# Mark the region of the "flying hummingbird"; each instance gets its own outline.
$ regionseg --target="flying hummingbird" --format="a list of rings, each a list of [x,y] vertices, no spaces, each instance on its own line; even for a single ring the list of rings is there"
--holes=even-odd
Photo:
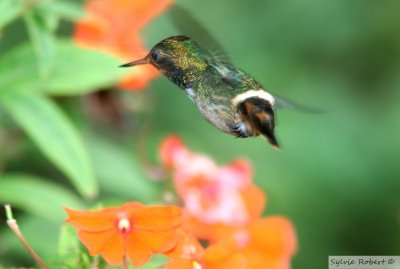
[[[220,130],[238,137],[249,137],[261,135],[265,137],[274,148],[279,149],[279,144],[275,135],[275,115],[277,107],[296,108],[304,111],[313,112],[313,110],[286,100],[270,93],[252,77],[234,66],[228,58],[219,44],[201,24],[188,12],[180,6],[174,5],[171,12],[173,22],[182,33],[190,33],[186,35],[171,36],[156,44],[144,58],[120,66],[127,67],[143,64],[151,64],[183,90],[189,98],[194,102],[205,119]],[[188,37],[190,35],[196,38]]]
[[[128,67],[143,64],[151,64],[182,89],[186,94],[197,106],[204,118],[217,128],[227,133],[240,137],[248,137],[262,135],[266,137],[272,146],[279,150],[279,145],[274,133],[275,125],[275,115],[276,101],[274,96],[268,92],[254,79],[239,69],[235,68],[230,62],[215,56],[203,48],[194,40],[186,36],[181,35],[166,38],[153,47],[148,55],[141,59],[122,65],[120,67]]]

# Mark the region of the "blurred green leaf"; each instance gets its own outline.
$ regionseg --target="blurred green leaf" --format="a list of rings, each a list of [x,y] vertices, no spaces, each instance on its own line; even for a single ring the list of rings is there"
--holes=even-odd
[[[22,129],[26,132],[42,151],[59,169],[65,173],[80,193],[86,197],[94,197],[97,193],[97,185],[88,155],[79,135],[74,127],[59,108],[52,102],[48,99],[34,94],[20,91],[8,91],[0,93],[0,102],[13,117]]]
[[[4,55],[0,59],[0,93],[4,91],[10,90],[21,89],[29,89],[29,91],[38,91],[41,85],[38,74],[36,62],[32,48],[29,43],[24,43],[24,44],[13,49]]]
[[[64,209],[63,211],[62,206],[66,206],[76,208],[81,208],[84,206],[77,196],[67,190],[63,187],[38,177],[26,174],[4,174],[0,176],[0,199],[1,203],[7,203],[22,208],[32,214],[51,220],[59,221],[65,218]]]
[[[81,269],[92,268],[91,264],[94,264],[94,261],[100,259],[100,256],[90,257],[87,249],[83,247],[79,240],[77,236],[77,231],[69,224],[62,224],[60,234],[58,242],[58,250],[57,261],[52,267],[56,268],[65,269],[65,268],[72,269]],[[98,268],[103,268],[102,266]]]
[[[79,259],[80,253],[80,243],[75,230],[70,224],[65,224],[61,226],[60,236],[58,244],[58,258],[61,265],[62,263],[62,268],[78,268],[80,263]]]
[[[41,83],[36,68],[34,53],[30,45],[26,43],[14,49],[0,58],[0,91],[14,90],[17,88],[32,91],[39,91],[54,95],[76,95],[88,93],[114,84],[127,72],[117,67],[121,63],[112,56],[102,53],[90,50],[80,48],[71,41],[63,40],[56,41],[56,56],[54,69],[46,84]]]
[[[1,0],[0,3],[0,29],[4,27],[6,25],[11,22],[19,16],[20,16],[26,7],[26,2],[28,1],[20,0]]]
[[[53,68],[54,68],[55,48],[55,40],[54,33],[57,23],[57,18],[51,13],[44,13],[39,9],[35,8],[25,14],[24,18],[31,41],[34,53],[36,57],[39,74],[43,80],[47,80],[50,75]]]
[[[169,259],[164,256],[160,254],[155,254],[157,255],[153,255],[151,259],[144,265],[139,268],[144,269],[151,269],[160,268],[164,268],[165,263],[169,260]],[[136,268],[138,267],[134,267],[132,268]]]
[[[154,183],[149,180],[141,173],[134,155],[134,152],[128,152],[121,146],[99,138],[92,134],[88,135],[86,141],[96,174],[98,176],[100,187],[106,192],[113,193],[119,196],[144,202],[152,202],[157,196],[157,189]]]
[[[56,15],[60,18],[71,21],[74,21],[83,17],[85,13],[82,7],[78,2],[68,1],[52,1],[40,6],[42,7],[40,8],[49,13],[52,13]]]
[[[70,41],[58,41],[58,47],[55,71],[50,80],[47,87],[44,91],[49,94],[66,95],[83,94],[109,86],[117,82],[126,72],[117,67],[121,64],[117,59],[109,55],[91,50],[79,48],[79,47]]]
[[[57,253],[57,242],[59,235],[59,226],[65,221],[65,216],[56,221],[51,220],[44,218],[30,216],[17,211],[18,212],[14,212],[14,216],[18,223],[19,227],[25,238],[42,259],[50,264],[52,269],[54,268],[51,262]],[[1,241],[0,248],[0,252],[3,256],[0,262],[7,262],[4,268],[37,268],[39,267],[28,266],[28,264],[34,264],[32,258],[15,235],[8,229],[0,229],[0,235]],[[7,256],[7,260],[3,258]],[[15,265],[20,263],[20,266]]]

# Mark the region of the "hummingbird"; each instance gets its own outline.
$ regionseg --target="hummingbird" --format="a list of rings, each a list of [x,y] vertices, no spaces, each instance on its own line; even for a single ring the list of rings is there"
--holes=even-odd
[[[280,149],[279,144],[275,135],[275,114],[278,100],[252,77],[234,66],[230,61],[211,52],[189,37],[184,35],[178,35],[169,37],[156,44],[144,58],[121,65],[120,67],[129,67],[144,64],[151,64],[170,80],[182,89],[189,99],[194,102],[204,118],[210,123],[223,132],[242,138],[263,135],[275,149]]]

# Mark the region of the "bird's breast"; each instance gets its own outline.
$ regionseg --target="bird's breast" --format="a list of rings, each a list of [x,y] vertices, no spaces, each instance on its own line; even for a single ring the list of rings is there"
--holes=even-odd
[[[232,134],[232,127],[240,120],[237,112],[233,110],[230,106],[222,105],[217,103],[209,102],[205,102],[197,101],[196,103],[201,113],[206,120],[213,125],[224,132]]]

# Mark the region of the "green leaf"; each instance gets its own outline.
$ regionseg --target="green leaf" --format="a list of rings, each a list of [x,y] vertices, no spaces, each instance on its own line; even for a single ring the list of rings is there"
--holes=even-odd
[[[28,1],[20,0],[1,0],[0,3],[0,30],[9,23],[20,16],[26,8],[26,2]]]
[[[95,179],[89,158],[84,145],[77,131],[60,109],[50,100],[44,97],[31,93],[15,90],[17,91],[8,91],[0,93],[0,102],[13,117],[20,127],[25,131],[41,150],[59,169],[65,173],[80,193],[86,197],[94,197],[97,193],[97,183]]]
[[[152,202],[156,199],[158,192],[155,184],[145,177],[140,171],[133,151],[129,152],[121,146],[115,143],[110,142],[100,138],[93,134],[91,134],[86,137],[86,142],[94,166],[95,172],[98,177],[100,186],[105,192],[111,193],[127,199],[137,200],[145,203]]]
[[[126,72],[118,68],[120,61],[109,55],[91,50],[81,48],[70,41],[62,41],[58,43],[58,47],[55,72],[53,74],[45,91],[46,93],[60,95],[82,94],[115,84]]]
[[[84,206],[77,196],[70,192],[64,187],[62,187],[49,181],[32,175],[24,174],[5,174],[0,176],[0,203],[8,203],[12,205],[23,209],[32,214],[45,218],[49,220],[60,221],[66,217],[62,207],[65,206],[76,208],[82,208]]]
[[[60,225],[64,222],[65,216],[56,221],[38,217],[34,217],[24,214],[20,214],[18,212],[14,212],[14,216],[22,233],[29,244],[46,263],[49,262],[52,269],[54,268],[52,261],[57,253],[57,243]],[[32,261],[32,258],[23,246],[14,233],[4,227],[0,230],[1,246],[1,261],[8,265],[6,268],[17,268],[9,265],[15,264],[17,260]],[[38,267],[27,267],[30,268],[40,268]],[[62,208],[59,212],[63,212]]]
[[[129,71],[117,67],[121,63],[112,56],[102,53],[90,50],[80,48],[72,42],[64,40],[60,41],[56,41],[56,56],[54,65],[54,69],[46,84],[41,83],[36,66],[36,62],[33,50],[28,43],[23,44],[0,58],[0,92],[9,90],[22,89],[33,91],[39,91],[54,95],[76,95],[88,93],[97,90],[101,88],[108,87],[118,82],[121,77]]]
[[[58,258],[59,262],[62,266],[62,268],[78,268],[80,263],[80,258],[79,260],[80,252],[80,243],[78,238],[76,234],[76,230],[69,224],[64,224],[61,228],[60,235],[58,243]]]
[[[90,257],[87,249],[83,247],[79,240],[77,236],[77,231],[69,224],[62,225],[58,242],[58,253],[57,260],[52,268],[69,269],[86,268],[90,268],[92,263],[93,265],[95,260],[99,260],[100,256]],[[102,266],[98,268],[103,268]]]
[[[57,23],[57,18],[51,13],[45,13],[39,9],[35,8],[26,14],[24,17],[28,32],[31,39],[32,46],[36,57],[39,73],[40,77],[45,81],[48,79],[54,66],[55,50],[54,37],[54,33]]]
[[[37,91],[41,88],[41,84],[37,70],[36,60],[33,52],[32,47],[28,42],[24,44],[19,46],[8,52],[0,58],[0,93],[4,91],[10,90],[21,89],[29,89],[29,91]]]
[[[52,1],[47,3],[45,4],[47,5],[42,5],[42,9],[49,13],[52,13],[63,19],[71,21],[75,21],[82,18],[85,14],[84,9],[83,11],[82,5],[77,2],[67,1]]]
[[[153,255],[149,261],[144,265],[140,267],[139,268],[144,269],[165,268],[164,267],[165,263],[168,262],[169,259],[165,256],[160,254],[155,254],[157,255]],[[132,267],[134,268],[138,268],[138,267]]]

